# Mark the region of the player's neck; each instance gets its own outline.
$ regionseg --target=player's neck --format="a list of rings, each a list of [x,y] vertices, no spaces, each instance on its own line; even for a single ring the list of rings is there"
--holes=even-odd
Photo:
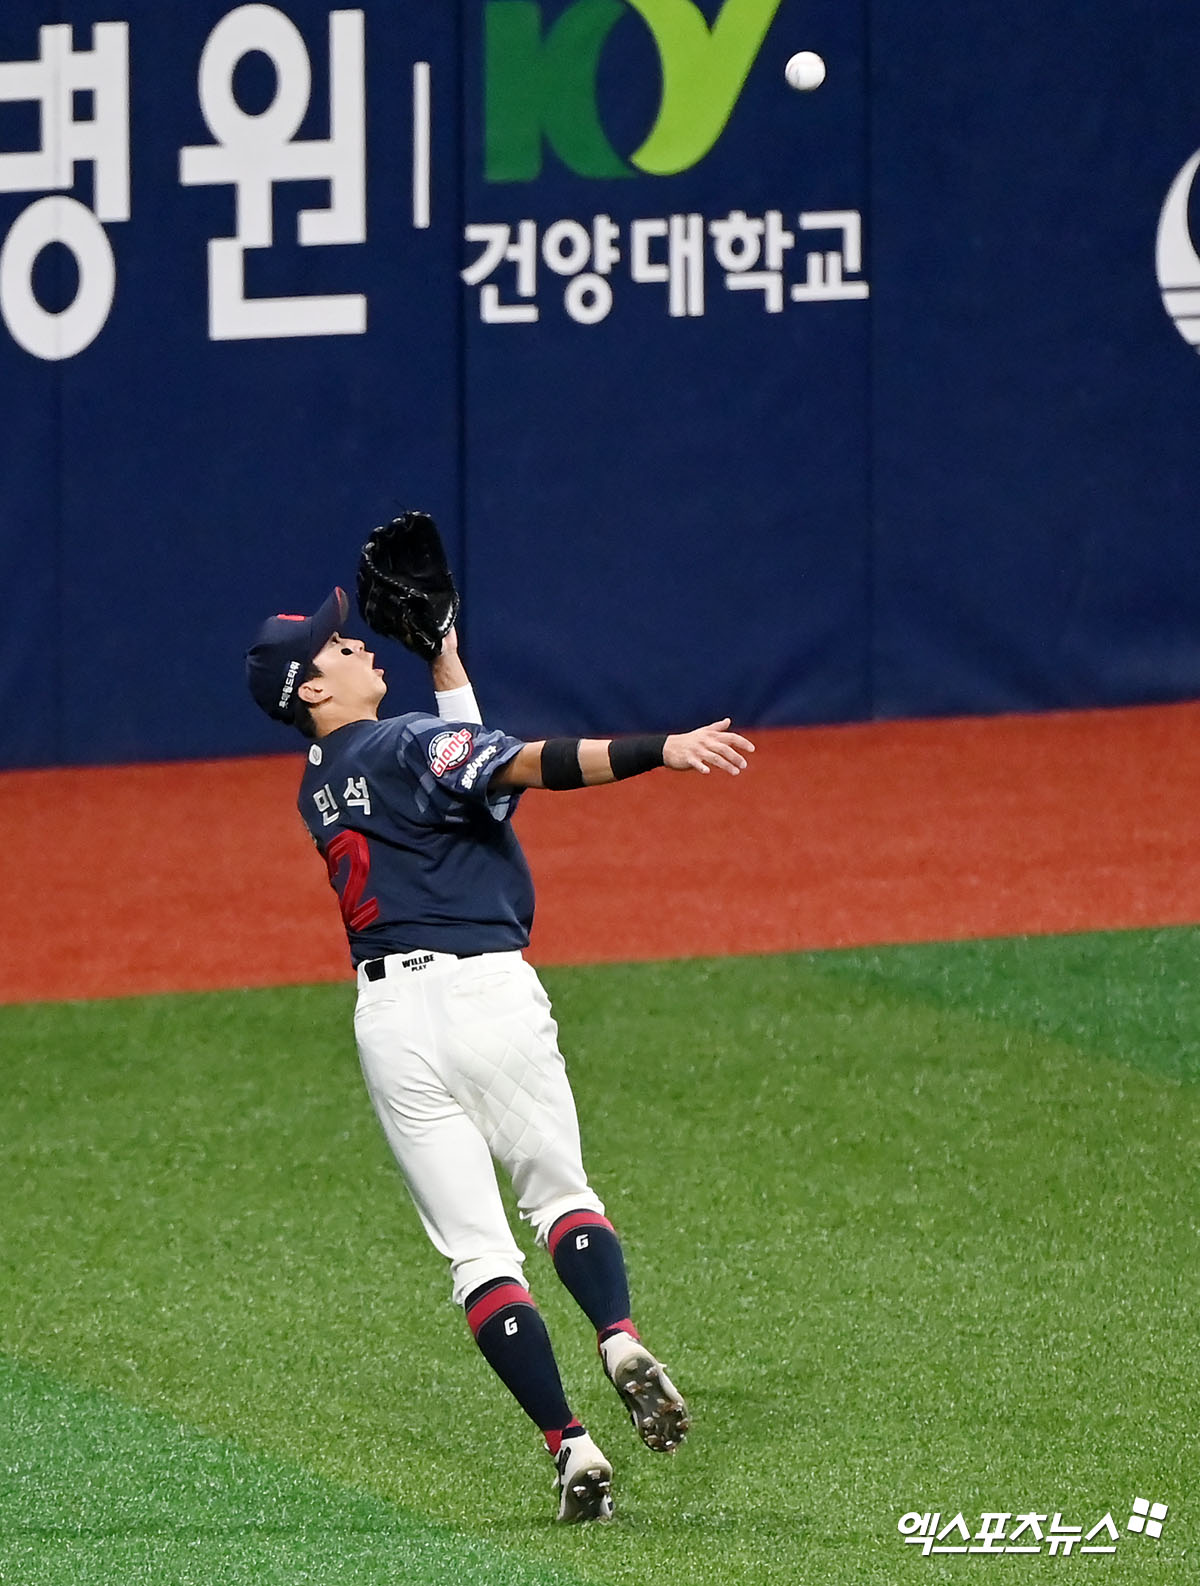
[[[378,721],[378,705],[354,707],[333,705],[332,702],[321,708],[319,718],[317,712],[313,712],[314,724],[317,740],[323,739],[341,727],[357,721]]]

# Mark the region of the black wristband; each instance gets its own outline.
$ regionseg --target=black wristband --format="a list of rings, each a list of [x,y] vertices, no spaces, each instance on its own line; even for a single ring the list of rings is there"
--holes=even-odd
[[[664,747],[668,734],[655,735],[643,735],[611,740],[609,746],[609,763],[615,780],[621,780],[660,767],[664,764]]]
[[[584,786],[584,778],[579,759],[580,738],[555,738],[544,741],[541,757],[541,775],[543,786],[550,790],[569,790]]]

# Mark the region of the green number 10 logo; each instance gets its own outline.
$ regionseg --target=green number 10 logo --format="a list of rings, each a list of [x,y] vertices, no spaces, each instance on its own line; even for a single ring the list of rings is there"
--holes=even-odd
[[[491,182],[527,182],[539,177],[546,144],[569,169],[584,177],[618,177],[636,174],[673,175],[694,165],[713,147],[727,123],[781,0],[725,0],[711,28],[692,0],[573,0],[546,33],[538,0],[491,0],[485,10],[486,118],[485,176]],[[625,160],[613,147],[601,123],[595,89],[600,57],[611,30],[632,8],[650,29],[662,64],[662,99],[657,118],[643,143]]]

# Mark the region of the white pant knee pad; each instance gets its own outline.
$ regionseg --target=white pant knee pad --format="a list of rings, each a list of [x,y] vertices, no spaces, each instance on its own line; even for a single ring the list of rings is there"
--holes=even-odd
[[[523,1283],[522,1268],[524,1258],[523,1254],[510,1252],[482,1255],[452,1264],[453,1302],[460,1306],[477,1287],[501,1278],[509,1278]]]
[[[559,1218],[572,1211],[592,1211],[603,1217],[605,1209],[601,1200],[589,1189],[557,1197],[541,1207],[522,1213],[523,1217],[530,1222],[535,1231],[537,1245],[542,1248],[546,1247],[550,1229]]]

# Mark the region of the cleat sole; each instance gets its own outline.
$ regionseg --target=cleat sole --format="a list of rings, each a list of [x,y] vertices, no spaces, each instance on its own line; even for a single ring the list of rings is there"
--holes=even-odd
[[[611,1478],[599,1467],[578,1472],[562,1491],[559,1520],[568,1523],[592,1521],[605,1522],[612,1519]]]
[[[629,1412],[633,1424],[646,1447],[655,1452],[674,1453],[690,1428],[690,1418],[685,1401],[665,1385],[661,1366],[646,1354],[635,1354],[618,1368],[612,1378],[613,1384]]]

